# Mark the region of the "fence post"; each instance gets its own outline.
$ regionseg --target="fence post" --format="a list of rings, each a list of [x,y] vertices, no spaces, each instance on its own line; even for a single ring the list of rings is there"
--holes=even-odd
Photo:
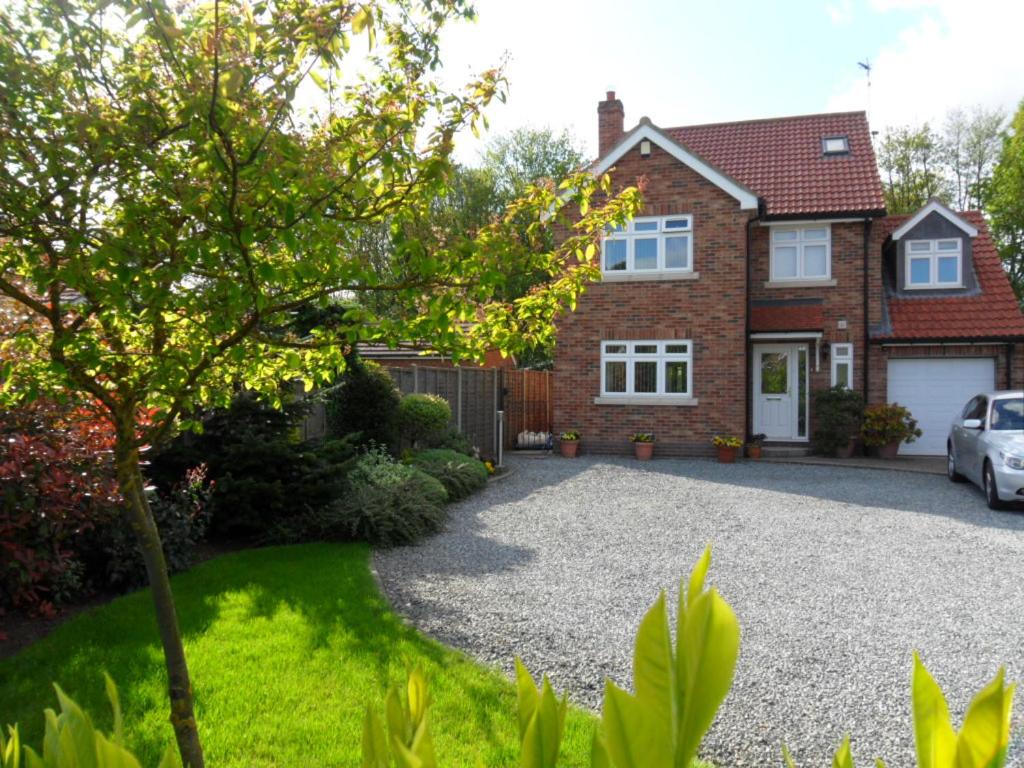
[[[461,366],[457,366],[457,400],[456,411],[457,427],[461,434],[462,428],[463,392],[463,370]]]
[[[418,367],[415,363],[410,367],[412,367],[413,377],[413,393],[419,393],[419,372]]]
[[[498,368],[492,368],[492,402],[495,407],[498,405]],[[494,441],[496,445],[494,447],[494,456],[500,456],[500,444],[498,444],[498,430],[494,429]]]
[[[501,410],[496,411],[497,423],[498,448],[497,457],[497,467],[503,467],[503,443],[504,421],[504,411]]]

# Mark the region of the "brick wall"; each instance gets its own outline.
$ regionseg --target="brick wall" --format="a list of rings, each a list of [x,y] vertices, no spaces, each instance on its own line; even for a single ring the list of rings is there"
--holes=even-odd
[[[698,280],[638,281],[594,284],[584,295],[576,311],[559,319],[554,372],[554,430],[576,429],[583,433],[582,450],[594,452],[630,452],[627,435],[638,430],[656,433],[658,455],[707,455],[712,452],[710,438],[719,433],[746,435],[746,222],[753,212],[741,211],[737,201],[654,145],[650,157],[642,158],[637,147],[619,162],[613,176],[619,189],[646,176],[644,215],[693,214],[693,264]],[[695,406],[663,405],[596,405],[593,399],[600,394],[600,343],[602,339],[638,340],[675,338],[693,340],[693,395],[699,403]]]

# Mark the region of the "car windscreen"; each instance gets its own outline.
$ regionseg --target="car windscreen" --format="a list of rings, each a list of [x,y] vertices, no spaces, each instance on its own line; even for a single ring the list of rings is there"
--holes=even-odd
[[[1024,397],[1018,398],[998,399],[993,402],[991,414],[990,429],[999,431],[1010,430],[1024,431]]]

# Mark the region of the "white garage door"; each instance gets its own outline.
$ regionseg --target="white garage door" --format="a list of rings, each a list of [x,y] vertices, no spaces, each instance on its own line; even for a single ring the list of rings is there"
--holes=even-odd
[[[944,455],[949,425],[971,398],[978,393],[994,389],[995,373],[994,358],[964,358],[960,359],[889,359],[888,364],[888,402],[896,402],[909,408],[923,433],[921,438],[911,444],[902,444],[900,454]]]

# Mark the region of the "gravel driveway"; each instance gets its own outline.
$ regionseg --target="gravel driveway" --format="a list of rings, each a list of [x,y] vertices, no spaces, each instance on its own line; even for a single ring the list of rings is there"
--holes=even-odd
[[[599,709],[605,675],[626,686],[630,682],[632,642],[639,619],[662,587],[672,594],[708,541],[715,545],[710,579],[737,611],[743,634],[736,680],[701,753],[721,766],[781,765],[778,746],[785,741],[803,767],[828,766],[832,750],[849,731],[859,765],[882,755],[891,767],[913,765],[909,693],[911,653],[916,648],[946,693],[957,724],[971,696],[1005,663],[1012,680],[1024,675],[1024,512],[989,512],[978,489],[929,475],[830,467],[759,463],[724,465],[703,461],[547,458],[510,460],[514,474],[453,508],[448,530],[418,546],[379,552],[375,563],[392,604],[422,630],[478,659],[510,669],[517,652],[535,674],[545,672],[578,703]],[[1018,706],[1013,765],[1024,765],[1024,730]]]

